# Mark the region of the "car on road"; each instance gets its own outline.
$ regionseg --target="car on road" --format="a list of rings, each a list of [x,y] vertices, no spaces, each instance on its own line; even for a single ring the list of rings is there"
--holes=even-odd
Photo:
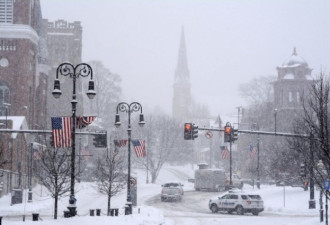
[[[225,211],[231,214],[231,213],[236,212],[237,214],[242,215],[245,213],[252,213],[253,215],[257,215],[264,210],[264,203],[260,195],[252,193],[246,193],[239,190],[232,190],[217,197],[209,200],[209,209],[213,212],[211,213],[216,213],[219,211]]]
[[[181,201],[184,194],[183,186],[185,186],[179,182],[175,181],[171,182],[167,182],[162,185],[161,196],[161,201]]]

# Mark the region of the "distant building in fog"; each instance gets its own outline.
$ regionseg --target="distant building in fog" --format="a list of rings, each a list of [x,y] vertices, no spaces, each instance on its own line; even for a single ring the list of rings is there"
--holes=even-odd
[[[277,80],[273,82],[274,92],[274,112],[277,119],[277,126],[278,130],[288,132],[292,130],[292,125],[289,121],[294,122],[294,119],[297,115],[297,113],[301,113],[302,107],[301,103],[303,98],[307,96],[313,80],[311,76],[312,69],[309,67],[307,62],[301,57],[297,53],[296,48],[294,48],[292,55],[280,66],[276,68],[278,73]]]
[[[185,41],[184,29],[182,28],[178,59],[177,66],[175,72],[175,78],[173,88],[172,112],[172,117],[179,119],[184,119],[191,118],[191,108],[192,104],[191,89],[190,77],[187,60],[186,46]]]
[[[296,108],[301,106],[301,99],[304,95],[311,84],[312,80],[311,73],[312,69],[310,68],[305,60],[297,54],[296,47],[291,56],[280,66],[276,68],[278,73],[277,80],[273,83],[274,87],[274,104],[275,108],[280,109],[289,109]]]

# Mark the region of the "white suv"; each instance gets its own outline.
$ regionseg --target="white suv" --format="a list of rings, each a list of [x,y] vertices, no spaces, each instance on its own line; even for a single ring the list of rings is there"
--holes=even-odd
[[[243,193],[245,192],[239,191],[230,191],[226,193],[209,201],[209,209],[213,212],[211,213],[215,213],[219,211],[226,211],[229,213],[236,211],[238,215],[242,215],[245,213],[252,213],[253,215],[257,215],[264,210],[264,205],[263,201],[259,195],[255,194]]]
[[[182,188],[183,186],[184,185],[179,182],[173,181],[175,182],[168,182],[162,185],[161,197],[161,201],[170,200],[172,200],[181,201],[182,197],[184,194],[183,188]]]

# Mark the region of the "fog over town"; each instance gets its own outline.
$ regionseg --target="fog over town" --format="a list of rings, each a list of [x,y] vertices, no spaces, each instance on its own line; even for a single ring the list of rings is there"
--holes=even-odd
[[[330,3],[326,0],[217,0],[167,0],[0,0],[0,224],[37,223],[48,225],[67,223],[81,225],[106,223],[136,225],[212,224],[255,225],[328,224],[328,207],[330,184],[330,122],[329,105],[330,83],[330,22],[329,18]]]

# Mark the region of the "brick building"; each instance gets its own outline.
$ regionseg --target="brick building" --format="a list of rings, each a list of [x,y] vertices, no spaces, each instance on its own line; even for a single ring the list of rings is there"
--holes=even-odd
[[[50,130],[50,116],[71,116],[72,81],[66,77],[61,80],[63,94],[59,100],[55,100],[51,94],[53,87],[53,83],[58,65],[63,62],[69,62],[75,65],[81,62],[82,40],[82,28],[79,22],[69,23],[62,20],[51,22],[42,18],[40,0],[0,0],[0,128],[32,130]],[[26,184],[26,177],[29,166],[27,160],[29,156],[30,143],[37,142],[44,144],[45,140],[41,140],[41,135],[16,133],[16,134],[0,132],[0,174],[5,173],[0,179],[0,196],[8,192],[13,188],[24,188]],[[81,84],[77,79],[77,96],[80,96]],[[78,113],[82,111],[82,100],[78,98]]]

